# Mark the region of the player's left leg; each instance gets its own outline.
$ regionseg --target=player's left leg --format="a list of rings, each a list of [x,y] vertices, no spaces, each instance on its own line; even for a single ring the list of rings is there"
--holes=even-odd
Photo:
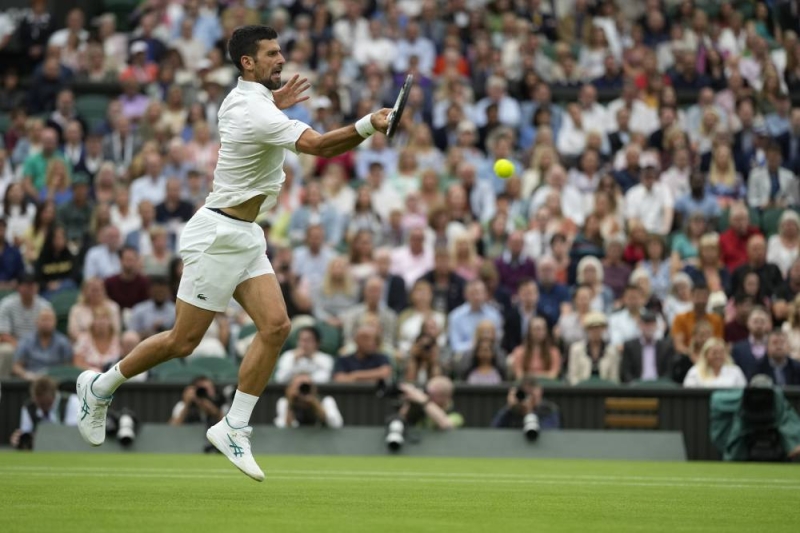
[[[280,288],[274,273],[269,272],[246,280],[239,284],[233,296],[253,320],[258,331],[246,353],[239,372],[239,384],[230,409],[226,417],[208,430],[207,437],[211,443],[225,455],[243,472],[258,481],[263,480],[264,475],[253,459],[250,444],[250,437],[252,430],[249,424],[251,415],[257,401],[267,384],[274,369],[281,349],[290,331],[291,327]]]

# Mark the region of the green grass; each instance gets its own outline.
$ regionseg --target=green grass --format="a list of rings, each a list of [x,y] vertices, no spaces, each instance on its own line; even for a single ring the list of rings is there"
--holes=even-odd
[[[241,474],[221,456],[45,454],[0,453],[0,531],[11,532],[250,532],[474,532],[627,531],[666,532],[799,531],[800,468],[793,465],[573,461],[563,460],[447,459],[391,457],[311,457],[263,456],[258,459],[268,478],[260,485]]]

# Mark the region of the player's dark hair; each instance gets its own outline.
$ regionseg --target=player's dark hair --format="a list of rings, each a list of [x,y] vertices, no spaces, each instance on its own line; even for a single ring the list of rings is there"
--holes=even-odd
[[[276,40],[278,36],[277,32],[272,28],[268,26],[258,25],[250,25],[237,28],[233,33],[228,43],[228,51],[231,59],[239,71],[243,72],[241,59],[244,56],[256,57],[260,40]]]

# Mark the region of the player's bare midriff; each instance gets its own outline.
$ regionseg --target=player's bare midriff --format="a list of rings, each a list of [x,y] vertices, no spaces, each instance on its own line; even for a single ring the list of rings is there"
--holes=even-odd
[[[222,208],[221,210],[227,214],[238,219],[253,222],[257,218],[260,208],[266,197],[266,195],[258,195],[237,206]]]

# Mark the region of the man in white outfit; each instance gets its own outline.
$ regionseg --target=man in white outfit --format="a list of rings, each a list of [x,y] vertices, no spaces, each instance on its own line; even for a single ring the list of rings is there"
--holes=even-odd
[[[302,122],[290,119],[281,111],[308,98],[301,94],[309,88],[308,82],[295,76],[281,89],[281,72],[285,62],[274,29],[264,26],[245,26],[235,30],[228,44],[231,58],[241,73],[238,83],[221,105],[218,118],[221,146],[212,189],[203,207],[188,222],[181,236],[180,251],[184,266],[176,308],[176,322],[173,329],[154,335],[140,344],[125,358],[104,374],[86,370],[78,379],[77,390],[81,403],[78,426],[83,439],[96,446],[104,442],[106,412],[116,389],[127,380],[169,359],[186,357],[193,352],[218,312],[225,310],[232,295],[253,320],[258,331],[241,364],[238,387],[227,416],[207,431],[208,440],[244,473],[257,481],[263,481],[264,475],[253,458],[250,446],[250,416],[273,371],[281,348],[290,331],[290,324],[278,282],[266,254],[266,244],[262,229],[253,221],[276,204],[285,176],[283,170],[285,150],[329,158],[350,151],[376,132],[386,133],[390,109],[383,109],[364,117],[354,124],[321,135]]]

